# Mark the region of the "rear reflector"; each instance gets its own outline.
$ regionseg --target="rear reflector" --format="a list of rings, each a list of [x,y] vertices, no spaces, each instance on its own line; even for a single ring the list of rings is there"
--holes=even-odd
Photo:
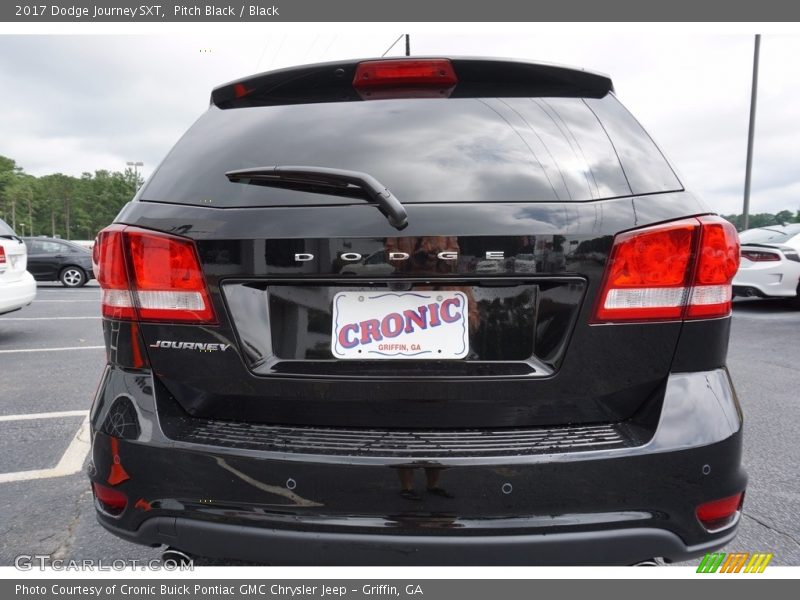
[[[352,85],[363,99],[376,99],[418,97],[447,97],[458,82],[452,63],[446,59],[431,59],[395,60],[386,60],[366,61],[358,64]]]
[[[775,253],[758,251],[749,250],[741,250],[741,256],[744,257],[753,262],[762,262],[779,261],[781,257]]]
[[[93,483],[93,488],[95,497],[103,510],[108,513],[115,516],[121,514],[127,505],[127,497],[123,492],[98,483]]]
[[[186,238],[120,225],[112,225],[99,233],[94,253],[96,275],[102,289],[102,310],[105,317],[129,320],[214,323],[214,313],[194,242]]]
[[[738,511],[740,511],[743,504],[744,492],[743,492],[721,499],[705,503],[697,507],[696,512],[697,517],[706,529],[710,531],[719,529],[731,524],[734,520]]]
[[[673,320],[724,316],[730,313],[732,293],[731,282],[738,267],[738,241],[735,228],[718,216],[687,219],[627,232],[616,236],[607,267],[594,316],[593,323],[613,322]]]

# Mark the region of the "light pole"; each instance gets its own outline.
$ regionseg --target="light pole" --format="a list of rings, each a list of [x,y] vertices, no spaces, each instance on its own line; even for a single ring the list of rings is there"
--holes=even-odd
[[[760,51],[760,34],[756,34],[755,37],[752,80],[748,139],[746,160],[745,183],[743,206],[743,218],[742,229],[746,231],[749,227],[749,217],[752,163],[753,155],[754,134],[756,117],[756,111],[758,80],[759,57]]]
[[[128,167],[132,167],[134,172],[135,178],[135,191],[138,191],[139,184],[138,183],[138,168],[143,166],[143,162],[139,161],[135,162],[129,162],[131,161],[125,163]]]

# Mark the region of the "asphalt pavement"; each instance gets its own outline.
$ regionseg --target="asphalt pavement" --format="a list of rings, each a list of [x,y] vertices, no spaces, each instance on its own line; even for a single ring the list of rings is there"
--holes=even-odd
[[[57,284],[40,283],[36,302],[23,310],[0,317],[0,565],[13,565],[16,555],[45,554],[64,559],[132,559],[143,561],[160,557],[160,550],[127,543],[104,531],[96,522],[84,466],[88,453],[87,414],[102,371],[105,357],[99,313],[99,289],[94,281],[85,288],[67,289]],[[728,363],[745,413],[745,463],[750,476],[740,533],[727,551],[773,552],[773,565],[800,565],[800,446],[797,433],[800,429],[800,312],[776,301],[748,300],[735,303]]]

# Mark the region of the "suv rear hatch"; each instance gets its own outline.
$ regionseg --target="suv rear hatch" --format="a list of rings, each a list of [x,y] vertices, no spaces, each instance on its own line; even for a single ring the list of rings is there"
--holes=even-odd
[[[212,105],[179,142],[118,219],[134,236],[154,230],[194,241],[214,317],[197,319],[143,318],[132,341],[140,364],[152,365],[160,397],[194,417],[292,425],[434,429],[506,427],[617,422],[645,413],[660,401],[681,330],[681,316],[616,324],[592,324],[612,243],[617,233],[709,212],[693,195],[686,193],[659,149],[612,94],[611,82],[604,76],[557,67],[488,60],[450,59],[456,81],[394,78],[393,83],[365,88],[359,84],[363,63],[338,63],[278,71],[222,86],[212,93]],[[358,313],[357,301],[416,294],[424,306],[458,296],[464,301],[464,348],[448,359],[414,356],[411,347],[388,347],[389,356],[337,358],[337,298],[346,297],[351,316]],[[288,165],[363,172],[387,187],[403,206],[409,223],[401,231],[365,190],[320,180],[267,181],[229,176],[232,171],[268,169]],[[145,257],[138,268],[127,254],[128,271],[149,268]],[[388,341],[397,326],[390,321],[383,337]],[[114,324],[106,323],[106,336],[114,336]],[[353,329],[343,338],[351,343],[357,337]]]

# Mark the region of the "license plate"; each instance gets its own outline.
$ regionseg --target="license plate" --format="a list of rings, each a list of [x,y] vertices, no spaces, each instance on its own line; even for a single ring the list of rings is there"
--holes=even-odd
[[[407,292],[371,292],[347,291],[336,294],[333,300],[331,352],[338,359],[462,359],[468,354],[468,307],[467,296],[462,292],[455,291]]]

